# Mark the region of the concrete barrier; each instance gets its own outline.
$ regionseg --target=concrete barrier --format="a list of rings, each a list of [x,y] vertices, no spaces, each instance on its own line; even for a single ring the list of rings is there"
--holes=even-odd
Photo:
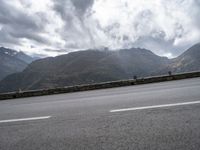
[[[200,77],[200,71],[198,72],[193,72],[177,74],[172,75],[156,76],[151,77],[143,78],[136,79],[124,80],[109,82],[100,83],[87,85],[81,85],[58,88],[50,89],[45,89],[28,91],[14,92],[8,93],[4,93],[0,94],[0,100],[12,99],[29,97],[40,96],[56,94],[67,93],[82,91],[85,91],[99,89],[111,88],[115,87],[128,86],[135,85],[152,83],[168,81],[185,79],[190,78]]]

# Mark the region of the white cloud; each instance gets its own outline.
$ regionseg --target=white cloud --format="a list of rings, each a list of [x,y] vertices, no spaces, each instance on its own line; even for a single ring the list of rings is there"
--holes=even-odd
[[[157,54],[172,57],[179,54],[189,47],[198,42],[200,42],[200,24],[198,20],[200,19],[200,7],[199,0],[125,0],[72,0],[43,0],[39,2],[35,0],[16,0],[8,1],[0,0],[0,32],[2,36],[0,38],[0,44],[3,46],[11,47],[23,50],[28,53],[38,53],[45,55],[53,56],[59,54],[80,49],[96,48],[104,46],[114,49],[133,47],[141,47],[150,49]],[[9,12],[5,17],[5,12]],[[46,50],[51,48],[51,51]]]
[[[111,46],[122,47],[127,46],[133,46],[138,43],[138,39],[149,37],[149,42],[146,38],[145,44],[141,41],[141,43],[136,46],[142,46],[146,45],[146,48],[152,48],[148,46],[148,42],[152,43],[152,39],[158,40],[158,38],[171,45],[177,48],[180,46],[182,49],[182,45],[189,46],[196,43],[200,41],[200,33],[199,26],[195,23],[195,19],[192,11],[200,13],[200,8],[196,4],[194,0],[153,0],[149,1],[143,0],[122,0],[97,0],[93,7],[93,11],[95,12],[93,16],[100,24],[102,28],[106,30],[107,35],[113,43],[111,43]],[[158,53],[162,45],[157,48],[155,46],[154,52],[163,55],[165,50],[162,51],[164,52]],[[176,55],[176,51],[169,49],[174,55]],[[123,40],[125,36],[127,40]],[[171,41],[171,43],[168,42]]]

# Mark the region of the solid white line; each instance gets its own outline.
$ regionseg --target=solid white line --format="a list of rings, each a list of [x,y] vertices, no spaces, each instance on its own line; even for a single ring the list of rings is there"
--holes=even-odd
[[[41,116],[43,117],[39,117],[25,118],[16,119],[4,120],[0,120],[0,123],[4,123],[15,122],[26,121],[37,120],[41,120],[51,118],[51,116]]]
[[[126,108],[122,109],[110,110],[111,113],[118,112],[132,111],[137,110],[142,110],[149,109],[160,108],[169,107],[180,106],[187,105],[200,104],[200,101],[191,101],[193,102],[188,102],[178,103],[170,104],[158,105],[150,106],[140,107]]]

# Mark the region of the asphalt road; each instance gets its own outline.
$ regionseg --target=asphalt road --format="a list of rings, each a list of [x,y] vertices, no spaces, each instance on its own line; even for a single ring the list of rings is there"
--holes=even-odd
[[[0,101],[0,150],[119,150],[196,150],[200,149],[200,78],[190,79],[143,85],[125,87],[74,93],[20,99]]]

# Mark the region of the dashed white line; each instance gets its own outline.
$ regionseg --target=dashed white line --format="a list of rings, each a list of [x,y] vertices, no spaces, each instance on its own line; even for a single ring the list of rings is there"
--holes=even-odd
[[[42,120],[51,118],[51,116],[41,116],[43,117],[38,117],[26,118],[14,119],[4,120],[0,120],[0,123],[4,123],[15,122],[25,121],[38,120]]]
[[[138,107],[126,108],[120,109],[110,110],[111,113],[118,112],[132,111],[139,110],[154,109],[158,108],[171,107],[178,106],[189,105],[200,104],[200,101],[193,101],[189,102],[177,103],[170,104],[158,105],[150,106]]]

